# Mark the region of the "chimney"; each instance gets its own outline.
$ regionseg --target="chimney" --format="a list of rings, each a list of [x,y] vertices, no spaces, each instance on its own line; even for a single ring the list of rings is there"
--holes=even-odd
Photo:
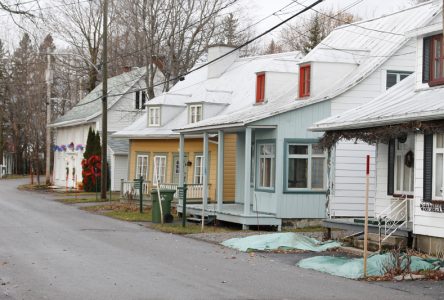
[[[239,58],[239,50],[232,53],[208,65],[208,79],[218,77],[222,74],[233,64],[235,60]],[[222,45],[213,45],[208,48],[208,62],[209,62],[235,49],[236,48],[232,46]]]

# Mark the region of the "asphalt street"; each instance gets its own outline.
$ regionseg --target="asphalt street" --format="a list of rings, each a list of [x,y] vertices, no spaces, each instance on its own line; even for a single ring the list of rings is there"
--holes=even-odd
[[[17,185],[24,182],[19,180],[0,180],[0,299],[379,299],[432,299],[423,294],[423,289],[400,290],[393,285],[378,285],[344,279],[298,268],[286,259],[280,260],[273,256],[251,255],[185,237],[157,232],[136,224],[124,222],[85,212],[75,207],[55,202],[51,194],[25,192],[16,190]]]

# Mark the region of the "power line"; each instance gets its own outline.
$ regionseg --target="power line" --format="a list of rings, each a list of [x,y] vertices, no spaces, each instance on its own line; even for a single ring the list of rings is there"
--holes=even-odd
[[[73,5],[87,2],[91,2],[91,0],[85,0],[81,1],[78,1],[70,3],[63,4],[54,6],[41,7],[24,11],[26,13],[38,11],[48,10],[52,9],[65,7]],[[3,17],[10,16],[10,14],[2,14],[4,15],[0,15],[0,17]],[[32,2],[36,2],[39,0],[34,0],[36,1],[29,1]]]
[[[246,46],[276,29],[298,16],[323,2],[325,0],[317,0],[317,1],[291,16],[253,38],[245,42],[241,45],[214,59],[197,67],[174,78],[158,83],[152,86],[154,87],[162,85],[171,81],[176,81],[181,79],[186,76],[207,66],[225,57]],[[102,96],[94,99],[90,101],[76,105],[77,107],[87,105],[102,98]],[[127,94],[130,92],[123,92],[125,93],[120,93],[107,95],[108,97],[115,96],[122,96]],[[146,90],[144,88],[142,89],[135,89],[131,91],[131,93],[134,92]]]

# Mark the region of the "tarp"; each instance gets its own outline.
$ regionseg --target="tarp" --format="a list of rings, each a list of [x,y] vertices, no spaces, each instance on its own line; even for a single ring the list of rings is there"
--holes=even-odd
[[[301,260],[297,265],[302,268],[315,270],[333,275],[353,279],[359,279],[364,277],[363,270],[363,258],[353,258],[326,256],[319,256]],[[388,253],[386,254],[375,254],[369,257],[367,261],[367,276],[382,276],[387,269],[394,266],[394,260],[392,254]],[[413,256],[411,258],[410,272],[415,272],[423,270],[433,270],[439,268],[435,265],[419,257]]]
[[[322,242],[312,238],[299,234],[289,232],[287,233],[278,233],[258,235],[249,236],[244,238],[232,238],[221,243],[222,245],[242,251],[255,250],[291,250],[295,249],[319,252],[334,248],[341,247],[340,243],[334,241]]]

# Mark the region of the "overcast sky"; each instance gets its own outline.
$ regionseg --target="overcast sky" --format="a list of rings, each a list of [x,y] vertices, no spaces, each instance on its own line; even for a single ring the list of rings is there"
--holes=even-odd
[[[278,23],[283,19],[288,17],[302,8],[297,2],[307,5],[315,2],[315,0],[239,0],[240,5],[245,8],[245,12],[253,24],[276,11],[290,4],[286,9],[280,12],[281,14],[280,18],[273,16],[257,24],[255,29],[256,33],[262,32],[274,25]],[[338,10],[342,10],[356,3],[356,5],[346,11],[358,15],[363,19],[381,16],[381,15],[393,12],[412,5],[413,0],[326,0],[316,8],[321,8]],[[7,19],[11,17],[0,14],[0,25],[2,28],[0,31],[0,38],[8,44],[13,43],[16,47],[19,37],[17,26]],[[278,37],[278,29],[266,37],[264,42],[271,39]],[[48,6],[47,1],[41,1],[43,7]]]

